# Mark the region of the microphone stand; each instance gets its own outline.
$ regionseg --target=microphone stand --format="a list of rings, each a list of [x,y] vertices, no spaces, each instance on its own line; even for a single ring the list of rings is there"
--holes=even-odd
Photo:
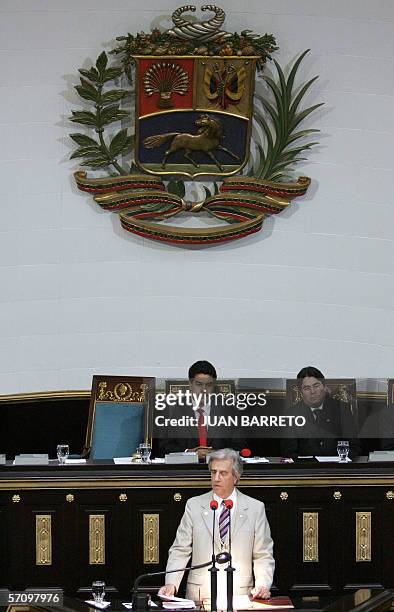
[[[138,587],[141,581],[146,578],[151,577],[173,573],[187,571],[196,569],[200,569],[211,565],[213,561],[211,559],[210,561],[200,564],[192,566],[175,569],[167,571],[167,570],[156,572],[143,574],[137,577],[134,583],[132,591],[132,608],[134,612],[138,610],[147,612],[148,608],[148,602],[147,593],[142,592],[138,592]]]
[[[229,538],[229,564],[227,568],[225,568],[225,572],[227,572],[226,576],[227,596],[227,612],[233,612],[233,574],[235,570],[232,565],[231,546],[231,510],[232,506],[231,504],[229,519],[229,532],[228,530]]]
[[[208,570],[211,574],[210,587],[211,585],[211,612],[217,612],[217,576],[218,570],[216,566],[215,545],[215,535],[216,513],[216,506],[210,506],[213,510],[212,546],[212,567]]]

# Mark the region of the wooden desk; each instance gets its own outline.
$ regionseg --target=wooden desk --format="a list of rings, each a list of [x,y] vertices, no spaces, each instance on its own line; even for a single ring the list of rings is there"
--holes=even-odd
[[[32,586],[62,586],[68,595],[84,595],[94,579],[103,578],[114,595],[129,596],[132,583],[138,574],[165,569],[168,549],[172,542],[187,499],[210,489],[206,466],[115,465],[111,462],[92,462],[87,464],[60,467],[54,462],[45,467],[0,466],[0,586],[17,590]],[[318,593],[337,596],[362,588],[394,588],[394,466],[390,464],[370,464],[362,460],[357,463],[342,465],[334,464],[266,465],[246,466],[240,489],[245,493],[262,500],[266,505],[275,545],[276,571],[273,592],[292,596]]]
[[[314,596],[299,598],[293,598],[294,609],[300,612],[369,612],[376,611],[383,612],[390,609],[394,598],[394,592],[380,589],[362,589],[342,597],[326,596]],[[39,612],[39,610],[45,610],[49,612],[96,612],[98,611],[82,600],[65,596],[63,606],[54,608],[49,606],[38,608],[31,606],[24,606],[24,612]],[[111,600],[110,612],[125,610],[120,599]],[[0,612],[18,612],[21,608],[10,606],[8,610],[4,607],[0,607]],[[158,608],[159,612],[162,608]]]

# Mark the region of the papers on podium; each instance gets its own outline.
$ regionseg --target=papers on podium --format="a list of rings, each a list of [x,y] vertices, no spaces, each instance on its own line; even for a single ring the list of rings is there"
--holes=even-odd
[[[40,453],[35,453],[33,454],[24,454],[16,455],[14,461],[14,465],[48,465],[49,461],[48,454]]]
[[[159,596],[162,600],[162,607],[167,610],[191,609],[196,608],[194,600],[186,599],[174,596],[167,596],[161,595]]]
[[[178,452],[170,453],[165,455],[165,464],[193,464],[199,462],[198,458],[198,454],[195,452],[188,452]]]
[[[317,456],[315,457],[318,462],[324,462],[322,463],[328,462],[332,462],[339,463],[340,461],[338,456]],[[348,456],[346,459],[346,462],[350,462],[352,461]]]
[[[377,450],[379,451],[373,451],[369,453],[369,461],[372,462],[380,462],[384,461],[393,462],[394,460],[394,451],[383,451]]]

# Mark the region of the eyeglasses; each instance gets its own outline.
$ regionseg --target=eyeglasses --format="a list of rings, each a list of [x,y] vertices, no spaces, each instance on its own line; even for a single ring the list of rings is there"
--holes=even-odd
[[[301,391],[304,391],[309,392],[313,390],[315,391],[323,387],[322,383],[316,383],[311,386],[307,385],[308,386],[303,386],[301,387]]]

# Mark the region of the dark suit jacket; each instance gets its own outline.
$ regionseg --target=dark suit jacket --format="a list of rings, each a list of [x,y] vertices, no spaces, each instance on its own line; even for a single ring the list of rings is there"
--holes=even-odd
[[[290,457],[294,459],[301,455],[337,456],[337,441],[341,439],[349,440],[349,457],[354,458],[360,454],[361,445],[358,439],[354,437],[357,430],[348,405],[327,395],[319,412],[316,421],[311,409],[301,402],[292,407],[292,413],[306,417],[306,425],[302,429],[299,437],[288,438],[281,441],[281,454],[285,457]]]
[[[194,448],[199,446],[199,438],[197,426],[193,427],[171,427],[159,432],[157,427],[155,433],[157,437],[156,444],[159,456],[163,456],[168,453],[185,451],[186,448]],[[240,430],[238,428],[208,425],[208,434],[207,445],[214,449],[229,448],[239,451],[247,446],[247,442],[245,438],[239,437]],[[184,415],[194,419],[198,418],[198,414],[190,406],[175,406],[166,411],[165,416],[178,419]],[[234,414],[234,409],[223,405],[211,406],[210,413],[210,419],[212,420],[216,417],[224,416],[226,417]]]

